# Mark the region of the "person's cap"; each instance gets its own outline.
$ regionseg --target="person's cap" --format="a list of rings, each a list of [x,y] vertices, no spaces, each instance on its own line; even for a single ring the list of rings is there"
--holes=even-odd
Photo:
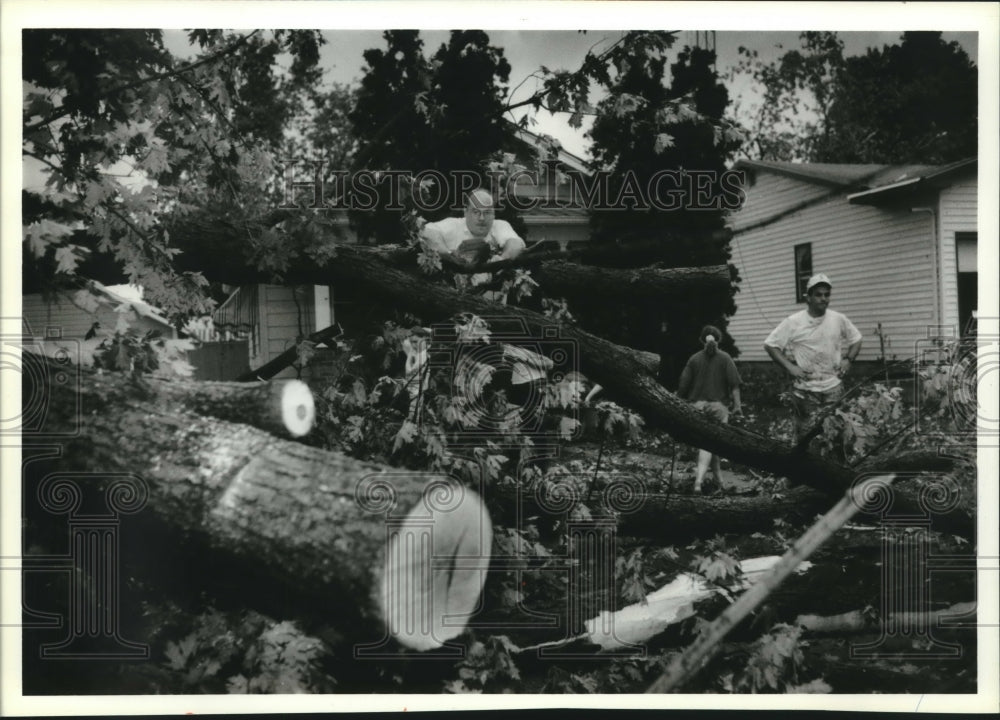
[[[822,284],[827,284],[832,290],[832,283],[826,274],[819,273],[812,276],[807,283],[806,291],[807,295],[815,285]]]

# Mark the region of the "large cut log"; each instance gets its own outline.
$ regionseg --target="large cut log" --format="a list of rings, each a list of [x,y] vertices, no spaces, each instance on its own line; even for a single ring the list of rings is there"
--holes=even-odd
[[[353,640],[373,646],[392,641],[419,651],[435,648],[461,633],[470,614],[477,608],[490,555],[492,534],[489,518],[476,494],[448,479],[423,473],[400,472],[275,437],[258,429],[185,412],[122,377],[85,376],[80,393],[67,384],[49,389],[45,429],[64,436],[60,453],[44,453],[25,463],[23,492],[28,544],[35,529],[52,526],[53,513],[68,513],[72,520],[89,483],[104,492],[109,508],[140,513],[138,530],[145,540],[130,535],[128,555],[138,553],[146,561],[128,569],[131,574],[157,574],[178,552],[218,571],[193,578],[207,589],[223,581],[237,586],[250,605],[260,602],[266,610],[325,622]],[[465,558],[462,568],[453,567],[456,555]]]
[[[176,378],[168,379],[153,377],[128,377],[119,373],[92,372],[84,368],[72,368],[75,392],[78,398],[93,408],[104,408],[105,398],[116,397],[124,382],[142,402],[154,403],[163,412],[190,412],[232,422],[245,423],[282,437],[302,437],[312,429],[315,419],[314,397],[308,386],[298,379],[256,383],[190,381]],[[56,360],[25,351],[21,360],[32,371],[25,373],[25,405],[46,402],[50,384],[43,379],[66,374],[68,368]]]
[[[180,409],[229,421],[248,424],[279,436],[302,437],[312,429],[315,419],[315,408],[313,394],[304,382],[292,379],[269,382],[213,382],[151,381],[150,386],[156,389],[161,399],[171,398]],[[92,379],[89,387],[95,387],[98,383]]]

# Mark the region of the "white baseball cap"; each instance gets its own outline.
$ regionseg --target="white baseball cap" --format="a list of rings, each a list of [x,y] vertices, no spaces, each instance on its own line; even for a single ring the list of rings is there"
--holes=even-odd
[[[822,284],[827,284],[832,290],[832,283],[825,273],[819,273],[812,276],[808,281],[806,289],[807,295],[815,285]]]

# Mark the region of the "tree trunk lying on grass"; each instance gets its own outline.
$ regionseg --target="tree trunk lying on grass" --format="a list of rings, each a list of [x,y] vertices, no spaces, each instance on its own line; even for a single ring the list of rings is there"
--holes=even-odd
[[[49,481],[60,473],[89,473],[96,484],[124,475],[136,478],[132,500],[142,506],[141,529],[154,539],[142,552],[150,565],[131,572],[143,572],[169,562],[177,544],[212,559],[211,565],[236,582],[250,604],[261,598],[284,600],[293,614],[322,619],[356,640],[376,644],[390,636],[405,647],[421,650],[433,649],[462,632],[469,614],[477,607],[486,572],[454,567],[454,556],[472,557],[485,567],[489,563],[492,535],[490,521],[477,495],[446,479],[423,473],[396,471],[281,439],[257,429],[177,410],[176,405],[199,407],[221,384],[207,383],[211,390],[194,394],[200,399],[183,401],[186,384],[169,387],[170,383],[129,383],[120,376],[84,376],[82,396],[67,386],[51,388],[46,429],[67,434],[59,454],[26,463],[24,494],[29,528],[49,522],[54,511],[33,503],[62,491]],[[208,586],[217,579],[198,576],[194,582]],[[233,397],[229,387],[215,397]]]
[[[442,320],[464,310],[488,319],[495,334],[503,333],[505,343],[536,348],[539,341],[568,343],[577,351],[580,368],[589,378],[603,386],[607,394],[681,442],[711,451],[735,462],[772,473],[826,492],[834,499],[857,479],[861,472],[796,449],[792,445],[732,426],[717,424],[664,388],[651,374],[649,354],[622,347],[580,329],[526,309],[500,305],[469,294],[464,294],[386,264],[377,251],[349,246],[339,246],[336,259],[321,271],[325,282],[335,282],[359,297],[373,296],[423,316],[425,322]],[[899,458],[875,458],[864,467],[863,472],[948,471],[954,466],[954,459],[927,452],[908,460]],[[896,510],[917,509],[909,500],[901,497]]]

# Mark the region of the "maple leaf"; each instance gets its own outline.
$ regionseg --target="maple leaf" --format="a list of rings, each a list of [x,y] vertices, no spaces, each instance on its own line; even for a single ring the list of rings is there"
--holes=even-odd
[[[432,274],[441,271],[442,267],[442,263],[439,255],[436,251],[424,248],[418,255],[417,260],[419,268],[426,274]]]
[[[87,248],[74,245],[68,245],[57,248],[55,252],[55,257],[57,265],[56,272],[70,274],[74,272],[83,255],[88,252]]]
[[[165,653],[168,662],[168,666],[175,670],[182,670],[187,664],[194,652],[196,644],[196,639],[194,635],[189,635],[178,643],[168,642]]]
[[[167,147],[163,140],[155,137],[150,144],[147,152],[145,156],[138,166],[154,176],[169,171],[171,168],[169,160]]]
[[[408,420],[405,420],[396,435],[392,452],[395,453],[402,447],[413,442],[418,432],[418,428],[416,424]]]
[[[43,219],[33,223],[22,230],[24,237],[32,253],[39,257],[44,255],[49,245],[72,233],[72,228],[67,225],[46,219]]]
[[[674,146],[674,141],[672,135],[665,133],[659,133],[656,137],[654,147],[654,152],[658,154],[669,148]]]

